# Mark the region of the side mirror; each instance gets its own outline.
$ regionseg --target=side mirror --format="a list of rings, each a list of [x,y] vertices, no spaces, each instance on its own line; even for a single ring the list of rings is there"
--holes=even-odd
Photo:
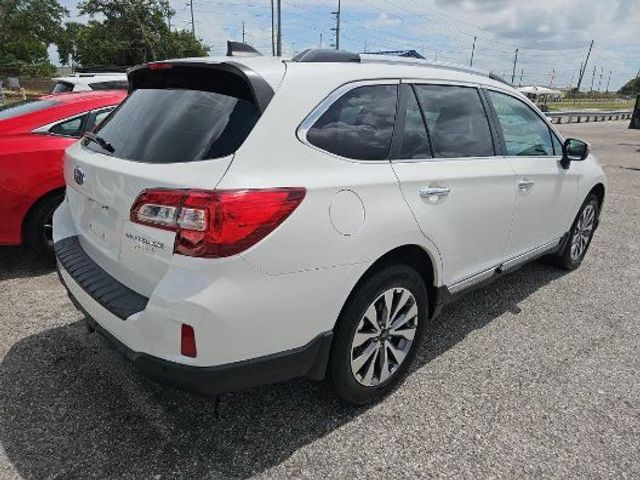
[[[585,142],[577,139],[569,138],[565,140],[563,147],[563,155],[561,160],[561,164],[564,169],[568,169],[571,162],[574,161],[583,161],[589,156],[589,145]]]

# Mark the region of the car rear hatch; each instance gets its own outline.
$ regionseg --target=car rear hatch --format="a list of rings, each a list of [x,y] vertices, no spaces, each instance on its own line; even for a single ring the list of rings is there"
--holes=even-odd
[[[67,150],[65,165],[68,204],[82,247],[96,263],[117,280],[138,293],[149,297],[166,271],[173,254],[175,233],[166,229],[156,228],[130,221],[130,209],[143,190],[157,188],[214,189],[230,166],[234,154],[249,135],[273,95],[272,87],[255,72],[239,64],[177,61],[150,64],[135,68],[129,73],[130,93],[126,100],[93,132]]]

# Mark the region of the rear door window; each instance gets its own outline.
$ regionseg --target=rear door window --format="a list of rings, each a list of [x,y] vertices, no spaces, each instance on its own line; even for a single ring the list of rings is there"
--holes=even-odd
[[[147,163],[168,163],[187,162],[218,158],[233,154],[245,140],[260,117],[258,107],[250,100],[212,91],[166,88],[145,88],[136,90],[121,104],[116,112],[97,127],[96,132],[113,147],[113,152],[106,151],[94,142],[83,141],[84,146],[119,158]]]
[[[90,112],[89,116],[85,130],[89,131],[93,130],[96,126],[100,125],[106,118],[114,109],[116,107],[111,107],[106,109],[95,111]]]
[[[404,125],[400,134],[401,144],[399,154],[399,159],[427,159],[432,157],[430,142],[422,114],[414,93],[410,87],[406,87],[407,103],[406,109],[404,113]]]
[[[328,108],[308,131],[306,137],[311,144],[328,152],[347,158],[362,160],[383,160],[388,159],[395,121],[397,98],[397,85],[368,85],[355,88],[346,93]]]
[[[87,121],[88,115],[89,114],[85,114],[66,121],[61,122],[55,125],[49,129],[49,133],[56,135],[66,136],[73,137],[80,137],[84,131],[84,127]]]
[[[415,89],[418,99],[426,118],[433,149],[434,157],[439,158],[486,157],[495,155],[494,146],[487,116],[478,90],[473,87],[468,87],[445,85],[416,85]]]

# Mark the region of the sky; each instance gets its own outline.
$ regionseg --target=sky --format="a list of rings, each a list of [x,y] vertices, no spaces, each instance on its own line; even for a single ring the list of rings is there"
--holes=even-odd
[[[477,41],[472,66],[512,79],[515,49],[519,49],[514,83],[560,87],[575,86],[592,39],[594,46],[582,84],[582,89],[590,90],[593,79],[593,90],[616,90],[640,72],[640,0],[342,0],[340,48],[358,52],[369,51],[414,49],[429,59],[469,66],[475,36]],[[227,40],[242,41],[242,22],[245,26],[245,40],[267,55],[271,54],[271,0],[193,0],[196,34],[210,49],[212,56],[225,54]],[[321,45],[326,48],[334,43],[335,10],[339,0],[282,0],[283,51],[286,56]],[[171,22],[174,28],[191,30],[190,11],[187,0],[170,0],[176,13]],[[75,0],[63,0],[72,20],[87,21],[78,17]]]

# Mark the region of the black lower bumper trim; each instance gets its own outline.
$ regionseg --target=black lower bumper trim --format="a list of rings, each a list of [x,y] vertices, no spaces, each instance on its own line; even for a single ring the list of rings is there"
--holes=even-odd
[[[180,389],[204,395],[213,395],[221,393],[241,390],[255,386],[274,383],[304,376],[319,380],[324,377],[332,340],[332,332],[327,332],[316,337],[305,346],[291,350],[258,358],[211,367],[197,367],[168,361],[143,353],[135,352],[119,341],[90,317],[86,316],[90,329],[97,331],[119,352],[123,355],[147,376]]]
[[[120,341],[96,322],[67,289],[70,300],[84,315],[89,329],[100,333],[109,344],[148,376],[159,381],[181,389],[205,395],[213,395],[291,379],[297,377],[305,376],[315,380],[320,380],[324,378],[331,348],[333,335],[331,331],[320,334],[307,344],[298,348],[258,358],[210,367],[197,367],[169,361],[147,354],[134,351]]]

